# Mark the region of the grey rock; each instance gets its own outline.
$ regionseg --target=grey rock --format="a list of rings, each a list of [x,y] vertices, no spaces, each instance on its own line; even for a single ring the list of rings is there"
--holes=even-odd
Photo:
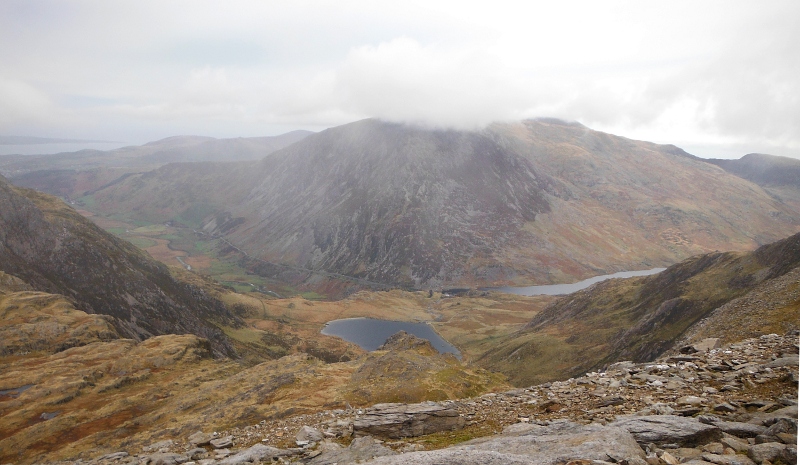
[[[214,440],[214,435],[207,433],[203,433],[202,431],[198,431],[190,436],[188,438],[189,443],[196,446],[201,446],[208,445],[213,438]]]
[[[759,425],[748,423],[722,421],[714,422],[714,425],[720,428],[724,432],[735,436],[744,438],[753,437],[764,433],[767,429],[766,427]]]
[[[117,452],[104,455],[98,458],[98,460],[117,460],[128,456],[129,455],[127,452],[121,451],[122,452]]]
[[[796,420],[791,420],[787,418],[778,418],[777,421],[767,428],[764,434],[767,435],[775,436],[779,433],[783,433],[796,434],[798,430]]]
[[[303,426],[296,436],[296,441],[309,441],[318,442],[324,439],[324,435],[318,430],[314,428],[307,426]]]
[[[185,453],[190,457],[191,460],[196,460],[200,459],[205,455],[207,451],[203,448],[194,448]]]
[[[160,441],[146,446],[141,449],[145,452],[152,452],[159,451],[163,449],[166,449],[170,447],[174,444],[172,440],[166,440]]]
[[[729,437],[723,437],[720,441],[724,446],[732,449],[737,452],[745,452],[749,449],[750,445],[748,442],[737,439],[739,438]]]
[[[226,437],[215,439],[210,440],[209,443],[214,449],[222,449],[230,447],[233,445],[233,436],[226,436]]]
[[[626,415],[620,417],[609,425],[625,429],[631,433],[639,444],[654,443],[660,445],[673,443],[683,446],[692,447],[721,439],[723,433],[718,427],[701,423],[695,419],[670,415],[663,415],[641,416]]]
[[[457,410],[445,407],[435,402],[424,402],[417,404],[378,404],[367,410],[363,416],[354,421],[353,426],[356,436],[372,435],[392,438],[413,437],[443,431],[450,431],[459,429],[464,426],[464,418],[460,416]]]
[[[696,352],[705,352],[710,350],[720,348],[720,338],[706,338],[692,345]]]
[[[760,463],[766,460],[772,462],[778,459],[785,461],[789,454],[787,451],[787,447],[785,444],[772,442],[770,443],[757,444],[750,447],[747,456],[757,463]]]
[[[726,402],[725,402],[718,404],[713,407],[713,410],[719,412],[727,412],[729,413],[734,412],[738,409],[732,405]]]
[[[336,447],[335,443],[324,443],[320,446],[323,450],[322,454],[312,459],[308,464],[315,465],[325,465],[353,463],[378,457],[396,455],[397,453],[381,444],[380,442],[369,436],[364,436],[353,440],[349,447],[345,448],[340,448]]]
[[[792,356],[788,356],[776,359],[770,362],[764,366],[772,368],[783,367],[793,367],[791,366],[797,367],[799,359],[797,354]]]
[[[729,455],[713,454],[710,453],[702,455],[702,459],[708,462],[713,463],[717,465],[756,465],[755,462],[746,456],[737,454],[733,455]]]
[[[156,453],[149,456],[149,465],[177,465],[182,464],[189,461],[189,457],[180,454],[174,453]]]
[[[704,403],[704,399],[700,397],[691,395],[689,396],[684,396],[677,399],[676,402],[679,405],[688,405],[695,406],[700,405]]]
[[[281,449],[261,444],[257,444],[236,454],[221,460],[220,465],[232,465],[248,463],[256,463],[262,461],[270,461],[275,458],[295,455],[298,451],[287,449]]]

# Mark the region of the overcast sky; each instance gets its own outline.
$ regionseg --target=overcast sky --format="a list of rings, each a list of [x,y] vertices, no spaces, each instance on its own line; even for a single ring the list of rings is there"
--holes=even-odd
[[[0,135],[109,139],[140,143],[183,133],[224,137],[273,135],[295,129],[318,130],[368,117],[460,128],[477,128],[489,122],[546,116],[578,121],[592,128],[632,138],[677,145],[697,155],[736,158],[752,151],[800,157],[800,1],[609,1],[485,2],[345,1],[70,1],[4,0],[0,2]]]

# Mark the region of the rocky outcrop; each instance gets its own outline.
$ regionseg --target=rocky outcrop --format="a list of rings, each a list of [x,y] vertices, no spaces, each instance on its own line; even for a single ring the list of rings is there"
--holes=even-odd
[[[458,411],[433,402],[426,402],[417,404],[402,404],[396,403],[376,405],[366,410],[362,416],[354,421],[353,426],[356,436],[374,435],[391,438],[415,437],[442,431],[452,431],[462,428],[464,424],[464,418],[460,416]]]

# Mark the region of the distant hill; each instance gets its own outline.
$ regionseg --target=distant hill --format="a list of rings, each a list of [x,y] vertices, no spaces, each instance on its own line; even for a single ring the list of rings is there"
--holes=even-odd
[[[0,145],[18,145],[41,144],[79,143],[109,143],[114,141],[100,140],[87,140],[79,139],[57,138],[50,138],[27,136],[0,136]]]
[[[32,190],[13,187],[0,176],[0,270],[21,279],[35,290],[63,295],[81,311],[113,316],[113,323],[120,335],[140,340],[155,335],[173,333],[181,334],[190,333],[209,339],[215,354],[234,355],[233,349],[225,336],[213,323],[235,326],[242,324],[222,304],[199,288],[180,282],[173,278],[167,268],[136,247],[105,232],[58,199]]]
[[[784,186],[789,186],[800,188],[800,159],[753,153],[746,155],[739,159],[709,159],[705,161],[721,167],[731,173],[760,185],[773,187]]]
[[[692,257],[656,275],[646,277],[609,280],[561,298],[547,307],[522,330],[486,353],[477,364],[506,373],[514,385],[520,386],[562,378],[597,369],[619,360],[649,361],[686,343],[706,337],[717,337],[729,342],[771,333],[784,334],[790,330],[800,328],[800,233],[747,253],[735,252],[713,253]]]
[[[138,146],[131,146],[107,151],[95,150],[84,150],[48,155],[14,155],[0,156],[0,174],[12,179],[16,185],[32,188],[63,197],[78,197],[132,173],[149,171],[169,163],[180,162],[258,160],[277,150],[297,142],[313,132],[307,131],[293,131],[279,136],[221,139],[198,136],[175,136]]]
[[[753,153],[746,155],[737,160],[719,159],[710,159],[704,161],[714,164],[735,175],[753,182],[760,186],[777,199],[790,206],[797,211],[800,211],[800,160],[792,158]]]
[[[92,207],[103,213],[126,212],[150,222],[193,217],[193,228],[202,216],[205,232],[223,237],[250,255],[269,262],[337,273],[393,285],[425,288],[568,282],[608,272],[665,266],[698,253],[719,250],[748,250],[800,231],[800,213],[756,185],[673,147],[635,141],[598,132],[577,124],[545,119],[495,125],[478,132],[434,130],[368,119],[313,134],[254,163],[168,165],[151,172],[132,176],[92,194]]]

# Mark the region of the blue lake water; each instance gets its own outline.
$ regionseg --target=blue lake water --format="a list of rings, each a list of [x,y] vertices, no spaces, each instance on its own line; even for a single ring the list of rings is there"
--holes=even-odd
[[[562,295],[572,293],[589,287],[594,284],[608,279],[617,278],[625,278],[639,276],[645,276],[659,273],[667,268],[654,268],[648,270],[630,271],[620,272],[612,274],[593,277],[579,282],[568,284],[547,285],[520,287],[507,287],[487,288],[482,290],[489,290],[512,294],[529,296],[542,295]]]
[[[426,323],[417,323],[367,318],[351,318],[328,322],[321,332],[325,335],[336,336],[358,345],[369,352],[378,349],[390,337],[400,331],[404,331],[423,339],[427,339],[440,353],[451,353],[460,359],[460,352],[453,346],[436,333],[431,326]]]

